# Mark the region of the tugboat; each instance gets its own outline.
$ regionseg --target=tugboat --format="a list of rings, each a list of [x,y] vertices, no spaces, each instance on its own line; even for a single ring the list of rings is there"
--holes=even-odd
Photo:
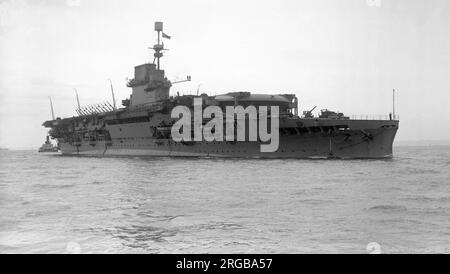
[[[130,97],[122,101],[122,107],[117,108],[111,83],[111,88],[113,104],[105,103],[80,107],[78,98],[77,116],[65,118],[55,118],[42,124],[49,129],[49,135],[57,141],[64,155],[88,155],[155,156],[261,158],[390,158],[393,154],[392,145],[399,126],[399,121],[394,108],[390,115],[377,119],[353,119],[339,112],[323,109],[318,117],[311,112],[316,108],[303,111],[303,116],[299,115],[297,95],[291,93],[273,94],[257,94],[244,91],[227,93],[211,97],[206,93],[194,95],[169,94],[172,85],[191,80],[190,76],[181,81],[171,81],[166,78],[165,72],[160,66],[160,59],[166,49],[160,38],[171,39],[163,31],[163,22],[155,22],[158,42],[151,48],[155,51],[153,62],[135,66],[134,77],[128,81],[127,86],[132,89]],[[277,145],[262,150],[269,140]],[[221,119],[217,114],[227,112],[227,119]],[[272,126],[269,139],[267,127],[277,124],[276,129]],[[254,134],[255,128],[259,129],[259,137]],[[176,110],[183,110],[182,119]],[[174,131],[183,119],[183,126]],[[201,134],[210,133],[208,139]],[[42,148],[57,149],[46,145]],[[179,140],[181,128],[183,132]],[[256,108],[260,110],[258,115]]]
[[[47,134],[45,143],[39,148],[38,152],[57,152],[59,151],[59,147],[58,146],[54,146],[50,141],[50,135],[49,137]]]

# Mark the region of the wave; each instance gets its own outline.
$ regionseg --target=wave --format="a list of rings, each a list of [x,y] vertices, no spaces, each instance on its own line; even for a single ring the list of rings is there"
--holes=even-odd
[[[75,184],[42,184],[37,184],[32,187],[44,189],[61,189],[70,188],[75,186]]]
[[[416,196],[414,197],[408,197],[404,198],[404,200],[422,202],[433,202],[448,203],[450,202],[450,198],[449,196],[443,197],[436,197],[420,196]]]
[[[402,211],[407,211],[407,207],[403,206],[395,205],[376,205],[378,206],[374,206],[367,209],[371,211],[397,211],[395,212]]]

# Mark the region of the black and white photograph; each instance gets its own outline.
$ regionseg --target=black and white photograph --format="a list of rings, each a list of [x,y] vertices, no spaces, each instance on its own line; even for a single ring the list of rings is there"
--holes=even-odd
[[[0,0],[0,254],[175,254],[177,259],[166,266],[168,270],[271,270],[280,254],[450,254],[450,0],[128,0]],[[199,254],[220,255],[213,261]],[[198,260],[189,260],[189,255],[196,255]],[[226,254],[241,255],[237,260]]]

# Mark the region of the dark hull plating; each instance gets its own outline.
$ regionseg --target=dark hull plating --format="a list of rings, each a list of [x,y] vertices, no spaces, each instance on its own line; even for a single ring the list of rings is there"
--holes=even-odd
[[[150,124],[146,123],[137,123],[126,125],[109,127],[113,139],[109,141],[84,141],[76,143],[71,143],[59,140],[62,154],[69,155],[126,156],[164,156],[197,157],[228,157],[251,158],[375,158],[389,158],[393,156],[393,143],[398,127],[398,121],[379,121],[347,120],[346,124],[351,124],[350,129],[343,131],[325,131],[331,125],[343,122],[338,120],[299,119],[304,124],[312,123],[320,127],[310,127],[318,130],[299,131],[289,134],[284,130],[280,130],[280,141],[278,151],[270,153],[260,152],[260,142],[200,142],[178,143],[170,139],[154,139],[149,132]]]

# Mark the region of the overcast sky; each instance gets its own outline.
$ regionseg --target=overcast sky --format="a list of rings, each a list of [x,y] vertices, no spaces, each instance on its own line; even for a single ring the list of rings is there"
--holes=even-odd
[[[171,81],[192,75],[192,82],[173,86],[170,93],[193,94],[201,83],[200,90],[211,95],[235,91],[249,91],[259,93],[295,93],[299,97],[300,111],[314,107],[338,110],[348,114],[388,114],[392,109],[392,88],[396,89],[396,109],[401,119],[397,140],[450,140],[450,110],[448,102],[450,98],[450,0],[383,0],[229,1],[107,0],[0,0],[0,147],[37,148],[44,140],[47,130],[41,126],[42,122],[51,118],[48,96],[52,97],[56,114],[60,118],[75,115],[76,100],[73,89],[77,87],[82,105],[111,100],[107,78],[112,78],[117,98],[126,99],[132,91],[125,86],[125,78],[133,76],[133,68],[152,59],[148,47],[155,44],[154,21],[164,21],[164,32],[173,38],[164,42],[169,49],[161,64]]]

